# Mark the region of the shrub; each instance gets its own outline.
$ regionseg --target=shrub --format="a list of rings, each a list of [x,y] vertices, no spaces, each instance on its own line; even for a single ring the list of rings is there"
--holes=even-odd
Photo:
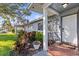
[[[18,31],[18,38],[16,39],[20,39],[21,37],[22,35],[23,37],[24,32],[25,31],[22,30]]]
[[[29,39],[30,43],[31,43],[36,40],[35,36],[36,34],[35,30],[34,32],[29,32],[30,38],[29,36],[30,41]]]
[[[34,41],[38,41],[42,42],[43,40],[43,33],[42,32],[38,32],[32,31],[34,32],[29,32],[30,36],[30,38],[29,38],[31,43]]]
[[[13,28],[12,30],[13,34],[15,31]]]
[[[36,32],[36,33],[35,37],[37,41],[43,42],[43,33],[41,32]]]

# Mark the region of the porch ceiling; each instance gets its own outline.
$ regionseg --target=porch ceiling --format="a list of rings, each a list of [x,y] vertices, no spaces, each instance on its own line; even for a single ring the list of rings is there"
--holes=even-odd
[[[64,8],[63,5],[65,3],[54,3],[50,5],[49,8],[53,9],[60,13],[61,13],[68,10],[79,6],[79,3],[67,3],[67,7]]]
[[[70,9],[71,9],[75,8],[79,6],[79,3],[67,3],[67,7],[64,8],[63,5],[64,4],[66,3],[52,3],[48,8],[55,10],[56,12],[61,13]],[[35,11],[39,13],[43,14],[43,7],[44,3],[33,3],[30,7],[29,9],[33,11]],[[48,16],[54,15],[54,13],[53,13],[48,9],[47,8],[48,14]]]
[[[33,3],[30,7],[29,9],[36,12],[43,14],[43,7],[44,3]],[[53,13],[48,10],[47,9],[48,13],[48,16],[55,15]]]

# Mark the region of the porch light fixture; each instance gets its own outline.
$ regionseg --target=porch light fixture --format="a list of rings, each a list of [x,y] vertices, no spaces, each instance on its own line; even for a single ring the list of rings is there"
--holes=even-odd
[[[65,3],[61,5],[64,7],[65,9],[68,5],[68,3]]]

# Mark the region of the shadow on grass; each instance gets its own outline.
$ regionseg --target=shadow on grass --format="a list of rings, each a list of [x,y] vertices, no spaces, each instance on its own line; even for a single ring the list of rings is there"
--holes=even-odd
[[[2,41],[13,40],[15,41],[16,40],[16,36],[14,35],[0,35],[0,41]]]

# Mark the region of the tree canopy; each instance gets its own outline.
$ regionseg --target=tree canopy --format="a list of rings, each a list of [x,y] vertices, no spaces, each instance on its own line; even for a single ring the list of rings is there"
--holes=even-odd
[[[22,16],[30,15],[31,14],[27,8],[26,6],[29,4],[26,3],[1,3],[0,6],[0,16],[2,16],[4,18],[8,18],[8,16],[13,17],[18,17],[22,18]]]
[[[18,17],[19,19],[17,20],[23,20],[24,22],[25,18],[24,20],[24,16],[27,16],[31,14],[29,10],[27,9],[27,5],[29,4],[26,3],[0,3],[0,15],[3,19],[4,17],[5,23],[3,24],[3,28],[6,28],[11,29],[12,27],[10,21],[12,18]]]

